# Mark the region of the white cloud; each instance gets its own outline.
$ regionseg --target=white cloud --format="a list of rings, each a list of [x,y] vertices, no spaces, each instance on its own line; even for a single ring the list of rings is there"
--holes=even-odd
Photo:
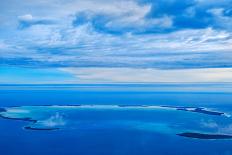
[[[229,125],[222,127],[219,128],[219,133],[230,134],[232,134],[232,124],[229,124]]]
[[[38,123],[40,123],[47,127],[55,127],[64,126],[66,123],[63,118],[63,116],[59,113],[57,111],[57,113],[46,120],[44,120],[40,122]]]
[[[209,128],[214,129],[216,128],[216,130],[219,126],[215,121],[211,120],[205,121],[207,120],[201,120],[200,125],[205,128]]]
[[[29,22],[33,20],[33,16],[30,14],[26,14],[21,16],[20,16],[17,18],[21,21],[25,21]]]
[[[149,13],[151,8],[151,4],[140,4],[137,2],[133,0],[123,1],[125,0],[113,0],[109,1],[105,0],[91,0],[79,1],[73,0],[69,1],[51,0],[53,1],[45,2],[43,3],[39,1],[40,2],[29,3],[28,6],[33,7],[37,6],[35,12],[31,11],[39,17],[37,18],[54,18],[61,21],[66,22],[71,19],[69,17],[75,16],[77,14],[81,12],[86,12],[90,14],[88,15],[106,15],[110,17],[115,23],[119,22],[120,20],[126,22],[127,24],[131,22],[131,24],[139,23],[141,21],[139,20],[144,20],[145,16]],[[30,20],[34,18],[29,14],[26,14],[22,16],[19,16],[19,19],[26,20]],[[36,11],[40,11],[37,9],[41,9],[41,15],[38,15]]]
[[[213,121],[215,120],[211,120],[205,121],[207,120],[201,120],[200,124],[203,128],[207,128],[216,130],[217,133],[224,134],[232,134],[232,124],[228,123],[230,124],[222,124],[219,122]]]
[[[232,17],[226,16],[224,14],[225,9],[223,8],[212,8],[214,9],[209,9],[208,12],[212,14],[213,16],[214,14],[214,19],[217,26],[222,28],[231,29],[232,21]]]
[[[0,49],[4,49],[8,48],[8,45],[4,42],[0,40]]]
[[[128,33],[128,34],[117,36],[101,33],[95,31],[91,24],[85,24],[75,28],[71,27],[43,26],[37,25],[17,34],[24,36],[24,41],[28,44],[39,46],[47,47],[54,46],[76,47],[76,50],[80,49],[87,52],[91,49],[94,49],[95,53],[109,51],[113,53],[116,53],[124,51],[131,52],[136,52],[140,51],[145,52],[151,52],[164,51],[168,52],[179,51],[189,52],[196,51],[205,51],[209,52],[216,51],[227,51],[232,49],[232,39],[228,39],[232,37],[232,33],[220,30],[215,30],[211,28],[202,29],[196,30],[182,30],[174,32],[168,34],[146,35],[136,35]],[[152,22],[161,22],[162,26],[167,26],[170,24],[168,21],[163,23],[160,20]]]
[[[80,82],[87,83],[105,83],[110,83],[114,82],[119,83],[131,83],[136,82],[141,83],[164,82],[232,82],[232,69],[230,68],[224,68],[202,69],[197,69],[169,70],[148,69],[126,68],[61,68],[60,70],[70,73],[76,76],[80,81]]]
[[[164,68],[184,68],[183,63],[188,63],[190,68],[217,66],[221,66],[222,63],[230,65],[230,58],[229,53],[232,48],[232,39],[228,39],[232,36],[229,32],[215,30],[211,28],[196,30],[183,30],[167,34],[147,35],[137,35],[131,34],[119,35],[121,36],[101,33],[94,30],[90,23],[73,28],[74,27],[68,27],[62,28],[55,25],[44,26],[38,25],[29,28],[19,32],[19,33],[14,36],[19,39],[11,49],[6,52],[4,50],[0,50],[1,56],[3,58],[28,58],[38,62],[39,61],[46,66],[47,63],[57,66],[88,66],[97,66],[101,65],[105,67],[109,66],[116,67],[120,66],[125,67]],[[20,39],[22,35],[24,40],[21,44]],[[208,57],[202,53],[208,53]],[[224,57],[223,56],[223,52],[227,52]],[[55,49],[57,52],[53,53]]]
[[[47,47],[70,47],[87,52],[92,51],[95,47],[95,53],[107,51],[111,51],[112,53],[129,52],[138,52],[171,51],[207,51],[232,50],[232,44],[231,33],[221,30],[215,30],[212,28],[193,30],[182,30],[167,34],[156,34],[152,35],[150,34],[136,35],[128,33],[121,36],[117,36],[96,32],[91,24],[82,25],[78,27],[72,27],[72,21],[75,17],[76,14],[84,11],[88,12],[91,16],[97,14],[104,14],[111,17],[106,25],[111,29],[130,27],[128,28],[138,27],[142,27],[143,30],[153,25],[165,28],[172,27],[172,17],[168,16],[163,16],[151,19],[145,19],[151,10],[151,4],[141,4],[133,0],[125,1],[122,0],[118,1],[114,0],[112,1],[100,0],[92,1],[94,0],[77,1],[69,0],[71,1],[53,0],[48,2],[44,1],[35,2],[26,4],[31,7],[33,6],[41,10],[39,16],[37,12],[28,13],[18,17],[20,20],[31,21],[42,19],[57,19],[57,25],[36,25],[20,32],[21,31],[16,31],[13,41],[11,39],[12,44],[19,44],[25,46],[25,48],[32,46]],[[35,13],[35,17],[31,15]],[[47,5],[51,3],[54,5]]]
[[[1,58],[28,58],[31,62],[36,61],[54,64],[54,66],[66,65],[72,62],[73,66],[79,66],[81,61],[81,66],[93,66],[101,62],[104,66],[111,65],[114,67],[120,66],[122,63],[131,67],[160,68],[160,64],[172,63],[174,69],[180,66],[175,67],[176,62],[199,63],[200,67],[210,66],[214,63],[217,66],[215,55],[210,55],[206,58],[201,55],[193,55],[196,53],[209,53],[218,52],[219,55],[224,52],[231,52],[232,46],[232,33],[224,30],[217,30],[212,28],[198,29],[189,29],[179,30],[171,33],[155,34],[138,34],[128,33],[121,35],[115,35],[98,32],[90,22],[76,27],[72,27],[72,22],[78,13],[83,12],[88,12],[90,17],[99,14],[109,15],[110,19],[106,25],[111,29],[115,29],[119,27],[123,28],[128,27],[132,29],[136,27],[148,28],[152,26],[167,28],[172,27],[172,17],[165,15],[155,18],[146,18],[153,6],[149,3],[144,4],[131,0],[127,1],[121,0],[114,0],[110,1],[104,0],[87,0],[83,1],[63,0],[55,0],[47,1],[44,0],[40,1],[36,1],[32,3],[24,4],[25,9],[20,8],[20,14],[15,16],[20,20],[29,22],[40,21],[44,19],[55,19],[59,22],[53,25],[49,25],[35,24],[23,30],[11,32],[15,37],[7,41],[11,45],[11,50],[0,50]],[[226,57],[221,57],[220,65],[229,60],[228,53]],[[196,10],[192,9],[188,10],[189,16],[193,16]],[[220,10],[213,11],[218,15],[221,16]],[[181,55],[184,53],[188,53],[188,55]],[[5,46],[0,44],[0,48]],[[28,11],[27,8],[33,8]]]

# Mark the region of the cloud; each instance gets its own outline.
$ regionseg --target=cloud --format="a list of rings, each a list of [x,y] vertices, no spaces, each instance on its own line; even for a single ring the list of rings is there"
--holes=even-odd
[[[23,2],[19,2],[15,0],[10,0],[8,3],[2,2],[0,6],[3,11],[0,17],[0,59],[0,65],[5,66],[11,66],[40,68],[68,68],[72,67],[77,68],[120,68],[129,68],[132,70],[140,70],[144,69],[147,75],[147,70],[170,70],[170,76],[173,69],[189,69],[194,72],[193,69],[214,68],[228,68],[232,67],[232,58],[231,54],[232,46],[231,11],[231,0],[218,1],[214,0],[207,1],[197,0],[192,1],[164,0],[153,1],[135,0],[123,1],[125,0],[87,0],[83,1],[77,0],[71,0],[67,1],[61,0]]]
[[[91,24],[86,24],[76,27],[68,27],[64,29],[55,26],[47,27],[36,25],[23,31],[24,39],[24,44],[19,46],[13,50],[8,50],[7,54],[2,51],[1,62],[2,65],[11,65],[37,67],[120,67],[143,68],[173,69],[206,68],[215,68],[232,67],[230,51],[231,53],[232,44],[231,33],[219,30],[215,30],[211,28],[196,30],[185,30],[173,32],[168,34],[150,35],[139,34],[139,35],[130,34],[120,35],[121,36],[102,33],[95,31]]]
[[[156,29],[163,28],[159,32],[166,32],[173,31],[184,28],[199,28],[214,27],[217,21],[213,20],[213,16],[207,10],[218,8],[224,8],[228,16],[231,9],[232,0],[221,0],[223,1],[210,0],[206,1],[202,0],[196,0],[192,1],[186,0],[178,1],[180,0],[158,0],[154,1],[138,0],[131,0],[127,1],[121,0],[113,0],[109,1],[105,0],[87,0],[83,1],[79,0],[71,0],[67,1],[59,0],[42,1],[24,2],[19,3],[17,0],[10,0],[9,3],[2,2],[3,17],[6,16],[27,16],[31,14],[35,15],[38,19],[55,19],[61,23],[69,23],[77,21],[76,17],[81,18],[86,18],[79,15],[84,12],[82,15],[91,14],[91,18],[87,18],[95,25],[95,27],[109,33],[115,32],[126,32],[157,33]],[[162,19],[163,23],[151,22]],[[5,10],[6,7],[11,11],[10,13]],[[10,18],[2,18],[5,20],[13,20]],[[217,23],[222,26],[224,23]],[[134,28],[132,32],[131,28]]]
[[[215,121],[211,120],[205,121],[207,120],[201,120],[200,125],[204,128],[218,129],[219,127],[219,126]]]
[[[27,15],[20,16],[17,18],[21,21],[29,22],[34,20],[33,19],[33,18],[31,14],[25,14]]]
[[[8,45],[2,41],[0,39],[0,50],[3,49],[9,48],[8,47]]]
[[[95,29],[102,32],[111,33],[121,33],[128,32],[139,33],[147,31],[154,29],[158,29],[156,31],[163,29],[171,28],[172,26],[172,18],[168,16],[164,15],[160,17],[154,18],[150,18],[147,16],[149,13],[151,9],[151,5],[147,4],[144,4],[140,5],[134,1],[114,1],[110,3],[110,4],[106,2],[102,3],[98,4],[100,9],[93,8],[91,7],[87,7],[84,9],[76,11],[76,16],[74,20],[73,21],[73,25],[76,26],[88,23],[91,23]]]
[[[232,16],[229,16],[225,15],[228,10],[226,10],[223,8],[212,8],[214,9],[209,9],[208,12],[212,14],[214,16],[215,24],[214,24],[215,26],[223,29],[223,28],[226,29],[230,30],[231,29],[232,21]]]
[[[150,69],[146,69],[120,68],[61,68],[60,70],[70,73],[76,76],[80,81],[80,82],[87,83],[92,83],[90,82],[99,83],[110,83],[114,82],[119,83],[131,83],[136,82],[141,83],[164,82],[232,82],[232,68],[228,68],[200,69],[178,70],[166,70]]]
[[[66,123],[63,118],[63,116],[59,113],[57,111],[57,113],[49,118],[49,119],[41,121],[40,123],[45,126],[48,127],[55,127],[64,126]]]
[[[19,24],[19,28],[22,29],[30,27],[34,25],[50,25],[55,23],[55,21],[47,19],[41,19],[33,17],[31,14],[24,14],[26,15],[18,16]]]
[[[223,124],[220,122],[215,121],[211,120],[205,121],[206,120],[201,120],[201,121],[200,125],[204,128],[212,129],[216,131],[217,133],[224,134],[232,134],[232,124],[230,123]]]

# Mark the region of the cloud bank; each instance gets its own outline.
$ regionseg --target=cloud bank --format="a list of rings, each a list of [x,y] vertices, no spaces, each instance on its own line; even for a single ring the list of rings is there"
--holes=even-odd
[[[111,83],[115,82],[120,83],[129,83],[127,82],[134,83],[138,82],[141,83],[147,83],[168,82],[172,83],[191,82],[231,82],[232,74],[232,68],[201,69],[187,69],[189,70],[184,69],[170,70],[147,69],[143,69],[121,68],[61,68],[60,70],[73,74],[83,83],[90,83],[93,81],[96,83]]]
[[[29,2],[24,0],[20,2],[14,0],[10,0],[6,2],[1,2],[0,8],[2,11],[0,18],[0,65],[5,66],[39,68],[52,68],[56,69],[61,68],[78,68],[100,68],[109,70],[119,68],[135,70],[163,70],[172,76],[172,70],[178,70],[195,71],[194,69],[203,69],[210,73],[214,67],[216,72],[221,68],[226,70],[232,67],[232,27],[232,0],[226,0],[219,1],[213,0],[204,1],[200,0],[187,1],[171,0],[131,0],[127,1],[121,0],[87,0],[83,1],[79,0],[67,0],[33,1]],[[203,77],[202,81],[206,81]]]

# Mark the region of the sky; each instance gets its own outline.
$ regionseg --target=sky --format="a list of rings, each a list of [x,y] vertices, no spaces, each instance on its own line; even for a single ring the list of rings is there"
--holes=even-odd
[[[6,1],[0,1],[0,84],[45,84],[96,83],[140,83],[173,82],[232,82],[232,0],[128,0],[20,0],[8,0]]]

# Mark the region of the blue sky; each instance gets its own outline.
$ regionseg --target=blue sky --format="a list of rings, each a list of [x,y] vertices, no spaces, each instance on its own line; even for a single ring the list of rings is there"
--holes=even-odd
[[[34,1],[26,0],[9,0],[0,2],[0,83],[87,83],[162,82],[232,82],[232,0],[141,0],[38,0]]]

